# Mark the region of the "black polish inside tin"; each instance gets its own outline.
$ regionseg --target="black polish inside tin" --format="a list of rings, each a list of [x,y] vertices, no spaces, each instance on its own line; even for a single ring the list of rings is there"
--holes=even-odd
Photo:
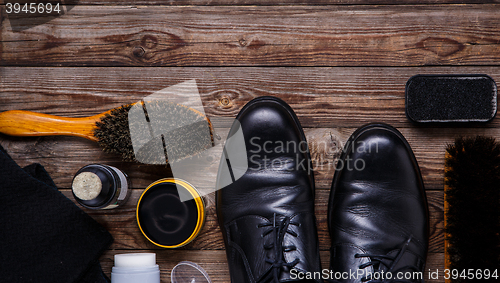
[[[147,189],[142,195],[137,208],[137,215],[139,226],[143,233],[150,241],[159,246],[169,248],[175,248],[186,244],[194,238],[201,228],[200,225],[204,220],[204,212],[200,210],[199,199],[190,199],[182,202],[178,192],[178,188],[175,183],[169,182],[160,182]]]

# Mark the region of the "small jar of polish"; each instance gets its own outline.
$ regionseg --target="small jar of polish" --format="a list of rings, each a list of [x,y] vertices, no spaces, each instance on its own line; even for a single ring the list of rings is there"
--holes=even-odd
[[[92,164],[83,167],[76,173],[72,183],[72,190],[75,200],[81,205],[90,209],[112,209],[124,204],[130,195],[130,191],[128,177],[124,172],[112,166],[97,164]]]
[[[136,215],[138,226],[144,236],[152,243],[160,247],[167,248],[177,248],[186,245],[196,238],[200,233],[205,222],[206,214],[205,200],[194,186],[183,180],[171,178],[165,178],[157,181],[149,185],[142,194],[137,204]]]

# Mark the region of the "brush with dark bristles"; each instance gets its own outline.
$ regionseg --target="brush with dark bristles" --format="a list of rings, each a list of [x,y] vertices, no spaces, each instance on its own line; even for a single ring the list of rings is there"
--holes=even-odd
[[[474,277],[477,272],[481,272],[480,276],[485,280],[487,269],[491,280],[498,282],[491,274],[500,266],[500,151],[500,144],[492,138],[478,136],[474,138],[458,138],[453,145],[448,145],[445,160],[445,269],[456,270],[461,274],[463,270],[465,275],[470,269],[474,270]],[[447,282],[475,282],[458,276],[458,278]]]
[[[144,110],[142,120],[134,121],[129,121],[129,113],[135,104],[125,105],[91,117],[75,118],[70,118],[19,110],[11,110],[0,113],[0,132],[12,136],[39,136],[64,135],[81,137],[97,142],[105,152],[119,154],[124,161],[137,161],[149,164],[163,164],[193,156],[213,145],[213,128],[208,118],[200,112],[182,105],[161,101],[149,102],[138,104]],[[131,129],[142,144],[141,148],[134,152],[131,136]],[[154,136],[154,133],[169,133],[168,135]],[[154,113],[154,119],[150,119],[148,113]],[[160,153],[157,147],[159,140],[161,146]],[[166,158],[166,151],[170,155]],[[136,158],[139,152],[140,158]]]

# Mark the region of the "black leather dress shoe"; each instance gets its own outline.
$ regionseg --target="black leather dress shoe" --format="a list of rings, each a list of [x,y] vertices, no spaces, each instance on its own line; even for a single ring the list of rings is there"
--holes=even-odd
[[[296,116],[290,107],[280,99],[269,97],[260,97],[249,102],[239,113],[227,137],[235,137],[241,128],[244,137],[242,141],[246,146],[246,156],[239,151],[238,138],[228,139],[225,145],[225,153],[221,161],[217,178],[217,186],[216,201],[218,219],[224,238],[231,279],[232,283],[269,282],[323,282],[319,280],[300,280],[315,272],[321,272],[316,224],[314,212],[314,179],[306,139]],[[240,162],[239,158],[245,158],[244,162]]]
[[[335,275],[334,281],[345,282],[423,282],[423,273],[428,245],[428,212],[423,182],[417,162],[409,145],[402,135],[393,127],[383,124],[371,124],[358,129],[350,138],[345,146],[343,154],[337,166],[337,170],[333,180],[328,209],[328,223],[332,243],[331,252],[330,273]]]

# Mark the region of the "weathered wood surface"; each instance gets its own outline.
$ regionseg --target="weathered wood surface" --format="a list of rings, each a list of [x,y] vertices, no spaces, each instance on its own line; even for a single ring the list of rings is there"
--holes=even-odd
[[[302,68],[280,67],[253,67],[203,68],[191,67],[169,68],[122,67],[62,68],[58,67],[44,68],[35,67],[31,68],[18,67],[0,68],[0,111],[9,110],[28,110],[69,117],[78,117],[94,115],[125,104],[135,102],[157,91],[191,79],[196,80],[203,104],[208,117],[235,117],[243,105],[257,96],[269,95],[280,97],[290,104],[298,116],[303,127],[322,127],[326,128],[347,127],[355,128],[369,122],[382,121],[397,127],[408,127],[420,129],[409,123],[405,115],[405,84],[410,77],[417,74],[441,74],[480,73],[489,74],[495,81],[500,82],[500,67],[455,67],[448,67],[310,67]],[[496,118],[493,122],[481,127],[498,127],[500,123]]]
[[[72,117],[90,116],[127,103],[135,102],[156,91],[195,78],[208,117],[234,117],[245,103],[258,96],[271,95],[284,99],[296,112],[304,128],[311,147],[316,168],[316,211],[323,268],[328,267],[330,246],[326,220],[327,202],[333,174],[335,154],[314,145],[313,141],[333,146],[333,141],[343,144],[356,128],[368,122],[385,122],[397,127],[411,144],[421,168],[429,202],[431,235],[427,268],[443,270],[443,174],[445,145],[457,137],[481,134],[500,138],[500,122],[496,119],[487,125],[458,127],[419,127],[407,122],[404,111],[404,89],[406,81],[415,74],[485,73],[500,81],[500,0],[401,0],[395,6],[391,0],[186,0],[172,1],[150,0],[127,1],[109,0],[67,0],[78,4],[66,15],[23,31],[12,31],[3,6],[0,18],[0,111],[21,109]],[[43,164],[65,196],[72,198],[69,188],[74,173],[84,165],[98,162],[116,166],[130,175],[134,189],[128,203],[123,208],[107,211],[84,210],[110,231],[116,241],[100,259],[105,273],[110,275],[114,253],[155,251],[162,271],[162,282],[170,282],[170,269],[181,260],[192,260],[206,269],[214,282],[230,282],[223,243],[215,215],[213,195],[208,195],[208,217],[202,232],[191,244],[178,250],[163,250],[149,243],[140,233],[135,220],[135,205],[144,187],[156,180],[172,174],[165,167],[120,162],[119,157],[103,153],[96,143],[73,137],[16,138],[0,135],[0,143],[21,166],[36,162]],[[217,172],[208,170],[203,177],[213,178]],[[446,65],[441,67],[420,67],[424,65]],[[225,136],[227,129],[222,127],[220,134]],[[444,282],[443,278],[426,282]]]
[[[404,86],[408,78],[417,73],[488,73],[496,80],[500,81],[500,67],[429,67],[424,68],[197,68],[15,68],[1,69],[2,87],[0,91],[0,111],[16,109],[32,110],[62,116],[89,116],[127,103],[134,102],[158,90],[192,78],[196,79],[207,114],[211,117],[234,117],[245,103],[259,95],[272,95],[282,98],[289,103],[296,112],[309,137],[324,133],[318,140],[321,145],[327,145],[333,135],[343,144],[355,128],[369,122],[386,122],[399,128],[409,141],[414,150],[421,167],[427,189],[443,190],[444,146],[458,136],[484,134],[500,137],[497,119],[485,126],[466,128],[441,128],[415,127],[408,122],[404,113]],[[169,173],[163,166],[149,166],[121,162],[116,156],[104,154],[96,144],[82,139],[66,137],[20,138],[0,136],[1,142],[20,164],[39,162],[46,166],[59,187],[68,188],[74,173],[82,166],[98,161],[120,167],[130,175],[136,188],[143,188],[153,181]],[[333,157],[313,154],[314,164],[318,165],[316,172],[317,188],[329,188],[334,170]],[[209,176],[214,176],[217,172],[211,172]],[[23,84],[18,82],[22,76]]]
[[[112,263],[111,254],[141,251],[153,251],[158,253],[158,261],[162,268],[162,279],[167,281],[169,270],[178,262],[184,260],[191,260],[205,265],[214,282],[228,282],[228,274],[221,234],[216,219],[213,195],[207,195],[207,219],[201,234],[190,244],[179,251],[167,251],[160,249],[147,241],[140,233],[135,220],[135,207],[143,189],[134,189],[130,198],[125,206],[114,210],[100,211],[84,210],[111,232],[115,240],[108,252],[100,259],[103,263],[105,272],[109,274]],[[33,143],[29,146],[16,152],[17,145],[22,144],[22,139],[10,140],[10,136],[0,141],[19,164],[25,163],[38,162],[42,163],[58,183],[65,178],[68,185],[74,172],[68,172],[66,168],[72,168],[75,172],[80,166],[97,161],[115,165],[125,170],[124,163],[116,162],[117,158],[106,158],[102,156],[96,156],[90,159],[82,159],[89,150],[82,150],[79,155],[62,159],[58,156],[61,152],[69,151],[79,143],[75,138],[62,138],[67,140],[57,141],[57,138]],[[434,269],[438,268],[442,270],[443,234],[443,191],[427,190],[430,215],[430,251],[427,266]],[[319,186],[316,192],[316,214],[323,267],[328,267],[330,241],[327,229],[326,215],[329,195],[329,185],[333,172],[324,175],[328,180],[319,181]],[[161,175],[166,169],[157,166],[133,165],[138,167],[127,168],[126,172],[130,174],[134,187],[142,187],[135,185],[139,182],[146,184],[167,175]],[[64,145],[60,153],[57,148],[46,148],[47,144]],[[17,154],[22,153],[26,156],[35,156],[41,152],[42,156],[26,159]],[[72,199],[70,190],[62,189],[63,194]],[[429,189],[428,180],[424,173],[424,181]],[[307,133],[324,129],[307,129]],[[351,131],[355,129],[347,129],[346,134]]]
[[[138,199],[144,190],[135,189],[124,207],[109,211],[98,211],[83,209],[114,235],[115,239],[111,249],[123,250],[128,249],[162,249],[152,244],[143,236],[139,230],[136,222],[135,211]],[[216,218],[214,194],[206,195],[207,205],[207,218],[202,231],[196,239],[184,248],[190,250],[217,250],[224,249],[222,237]],[[429,202],[430,220],[430,241],[429,252],[438,253],[444,252],[443,247],[444,238],[443,233],[443,191],[427,191],[427,197]],[[316,192],[316,215],[318,227],[319,241],[321,250],[328,251],[330,247],[330,240],[327,225],[327,215],[328,199],[330,190],[321,189]],[[63,190],[63,194],[72,200],[73,198],[70,190]]]
[[[438,4],[491,4],[500,3],[500,0],[401,0],[397,1],[391,0],[285,0],[211,0],[171,0],[167,1],[163,0],[127,0],[123,1],[119,0],[65,0],[66,5],[99,5],[134,6],[156,5],[169,6],[184,6],[188,5],[197,6],[249,6],[253,5],[264,6],[280,6],[303,5],[313,6],[316,5],[395,5],[393,4],[402,5]],[[0,5],[10,2],[6,0],[0,0]]]
[[[185,260],[191,260],[196,259],[196,263],[206,270],[213,283],[225,283],[230,282],[225,251],[219,250],[199,250],[195,251],[175,250],[162,250],[160,251],[155,251],[157,254],[157,262],[159,263],[161,271],[161,282],[170,282],[170,270],[179,262]],[[442,276],[444,257],[442,253],[429,253],[427,259],[427,266],[434,271],[439,268]],[[113,265],[113,255],[125,252],[121,250],[114,250],[112,251],[108,251],[100,258],[104,272],[109,274]],[[322,263],[322,268],[329,268],[329,252],[324,251],[320,253]],[[437,280],[425,280],[425,282],[434,283],[445,281],[442,277]],[[424,278],[428,278],[428,270],[424,270]],[[137,252],[147,252],[150,250],[140,250]]]
[[[500,81],[500,67],[484,67],[430,67],[422,68],[400,67],[375,67],[255,68],[239,67],[217,68],[98,68],[10,67],[1,69],[0,110],[23,109],[64,116],[82,117],[92,115],[127,103],[134,102],[156,91],[190,79],[196,79],[201,97],[207,113],[211,118],[234,117],[245,103],[260,95],[274,95],[287,101],[297,113],[310,143],[314,164],[318,165],[315,173],[317,190],[316,207],[320,244],[324,268],[328,266],[329,246],[326,218],[328,196],[334,170],[334,154],[321,146],[340,147],[357,127],[369,122],[381,121],[397,126],[411,144],[421,167],[429,203],[431,231],[428,267],[442,269],[443,235],[443,205],[442,194],[445,145],[458,136],[484,134],[500,138],[499,121],[481,127],[471,126],[462,128],[416,127],[408,122],[404,113],[404,87],[408,78],[417,73],[485,73]],[[170,176],[170,172],[164,167],[121,162],[119,157],[103,153],[95,143],[74,137],[17,138],[0,135],[0,142],[21,166],[36,162],[44,165],[64,194],[72,199],[69,189],[73,173],[86,164],[98,162],[116,166],[130,175],[134,189],[131,198],[125,207],[109,211],[86,211],[111,232],[115,239],[111,249],[102,258],[105,272],[110,273],[112,254],[133,251],[157,251],[164,281],[168,281],[169,271],[177,261],[191,260],[204,264],[215,282],[228,282],[228,274],[221,236],[216,220],[212,195],[208,196],[208,218],[202,233],[194,242],[179,251],[164,251],[151,244],[140,234],[135,221],[135,206],[143,188],[157,179]],[[217,171],[202,172],[213,179]],[[228,129],[219,129],[222,136],[226,135]]]
[[[229,282],[229,275],[225,253],[224,251],[160,251],[157,255],[157,259],[160,265],[161,271],[161,278],[162,282],[170,282],[170,270],[180,261],[195,258],[199,259],[197,263],[206,270],[214,283],[225,282]],[[442,263],[444,259],[443,255],[439,253],[431,253],[428,255],[427,262],[428,266],[433,266],[432,271],[434,271],[438,268],[443,271],[444,268]],[[111,272],[112,263],[114,254],[118,254],[122,251],[109,251],[101,257],[104,272]],[[325,251],[321,252],[322,268],[328,268],[329,260],[329,253]],[[428,280],[424,281],[433,283],[438,282],[443,282],[443,277],[438,280]],[[424,276],[428,277],[427,271],[426,269]]]
[[[119,157],[103,153],[97,145],[89,141],[70,137],[22,138],[14,138],[0,135],[0,144],[6,148],[11,156],[21,165],[27,165],[34,162],[40,163],[46,167],[60,188],[69,188],[73,177],[77,170],[87,164],[99,162],[115,166],[123,170],[131,176],[133,187],[138,188],[144,188],[157,179],[166,177],[171,174],[169,170],[163,166],[156,166],[122,162]],[[459,136],[473,136],[479,134],[500,138],[500,129],[471,128],[465,129],[427,129],[399,128],[412,147],[419,163],[427,190],[443,190],[444,157],[445,146]],[[321,189],[326,189],[330,187],[333,174],[335,170],[334,160],[325,154],[314,158],[313,165],[315,170],[316,186]],[[321,128],[326,133],[341,133],[343,143],[356,128],[341,128],[331,129]],[[208,172],[197,172],[198,176],[214,179],[216,172],[212,170]],[[307,134],[318,129],[305,129]],[[214,158],[214,162],[218,162],[220,155]],[[329,138],[325,137],[325,144]]]
[[[13,32],[4,16],[1,31],[1,65],[6,66],[239,66],[409,66],[434,65],[497,65],[500,60],[500,16],[500,5],[494,4],[479,5],[407,5],[291,6],[221,6],[217,7],[203,6],[108,6],[78,5],[65,15],[26,30]]]

